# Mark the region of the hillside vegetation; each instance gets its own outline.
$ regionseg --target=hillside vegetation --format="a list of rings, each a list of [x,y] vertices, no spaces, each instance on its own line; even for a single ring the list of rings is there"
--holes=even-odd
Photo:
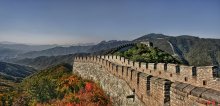
[[[30,75],[36,71],[35,69],[29,67],[23,66],[18,65],[9,63],[1,62],[0,63],[0,94],[11,89],[14,89],[14,87],[17,83],[21,82],[22,79]]]
[[[21,82],[16,90],[10,93],[3,94],[1,98],[0,96],[0,104],[5,105],[10,105],[10,104],[22,106],[31,105],[45,106],[46,105],[67,106],[77,106],[81,105],[86,106],[110,106],[111,104],[109,97],[105,95],[104,91],[98,85],[91,81],[83,79],[82,78],[75,75],[72,75],[72,66],[68,64],[61,64],[41,71],[28,77]]]
[[[121,51],[114,53],[117,55],[122,56],[133,61],[143,62],[152,63],[180,63],[180,62],[169,54],[165,52],[163,52],[163,51],[156,48],[149,47],[143,44],[139,44],[135,45],[135,46],[131,48],[126,51]]]
[[[152,34],[145,35],[141,37],[134,40],[135,41],[145,41],[147,40],[153,42],[154,46],[172,55],[176,54],[177,55],[180,57],[181,57],[189,63],[189,65],[200,66],[204,66],[215,65],[219,66],[220,58],[219,59],[220,45],[220,39],[215,39],[201,38],[193,36],[185,35],[179,36],[173,37],[175,36],[167,36],[167,35],[151,33]],[[173,50],[172,48],[173,45]]]

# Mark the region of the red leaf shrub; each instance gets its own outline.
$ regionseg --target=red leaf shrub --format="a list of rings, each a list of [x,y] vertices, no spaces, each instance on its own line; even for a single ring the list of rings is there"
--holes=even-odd
[[[85,90],[88,92],[92,91],[93,87],[92,83],[88,82],[87,82],[85,86]]]

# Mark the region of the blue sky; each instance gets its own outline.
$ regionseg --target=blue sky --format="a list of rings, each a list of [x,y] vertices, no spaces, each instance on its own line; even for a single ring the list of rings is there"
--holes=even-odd
[[[102,40],[131,40],[149,33],[161,33],[174,36],[183,35],[193,35],[208,38],[220,38],[220,0],[0,0],[0,41],[8,41],[24,43],[41,44],[70,44],[75,43],[98,42]]]

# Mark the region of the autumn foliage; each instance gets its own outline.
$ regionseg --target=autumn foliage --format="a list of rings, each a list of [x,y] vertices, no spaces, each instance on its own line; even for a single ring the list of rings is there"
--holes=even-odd
[[[9,92],[3,95],[0,95],[0,106],[9,106],[13,105],[18,106],[111,106],[111,102],[109,98],[101,88],[101,87],[92,81],[83,79],[82,78],[77,76],[77,75],[72,74],[72,68],[70,65],[64,64],[60,64],[62,65],[55,66],[41,71],[29,77],[22,81],[17,88],[17,89],[12,92]]]
[[[109,97],[105,95],[104,91],[96,84],[94,82],[87,80],[83,80],[82,78],[75,76],[77,75],[73,75],[71,76],[62,78],[59,83],[59,87],[58,88],[60,92],[64,92],[65,93],[64,97],[63,102],[66,103],[66,106],[110,106],[111,104]]]

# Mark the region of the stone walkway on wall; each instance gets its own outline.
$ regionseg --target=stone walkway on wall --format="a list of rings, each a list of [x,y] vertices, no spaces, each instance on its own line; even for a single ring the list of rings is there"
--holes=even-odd
[[[140,101],[136,97],[134,102],[132,98],[129,99],[125,98],[129,95],[132,95],[133,93],[132,91],[125,81],[116,77],[111,74],[106,70],[99,65],[98,65],[91,63],[83,63],[75,62],[73,66],[73,73],[80,75],[81,77],[86,79],[90,79],[94,81],[99,84],[108,95],[110,95],[111,99],[112,99],[113,103],[114,106],[144,106],[144,104]]]

